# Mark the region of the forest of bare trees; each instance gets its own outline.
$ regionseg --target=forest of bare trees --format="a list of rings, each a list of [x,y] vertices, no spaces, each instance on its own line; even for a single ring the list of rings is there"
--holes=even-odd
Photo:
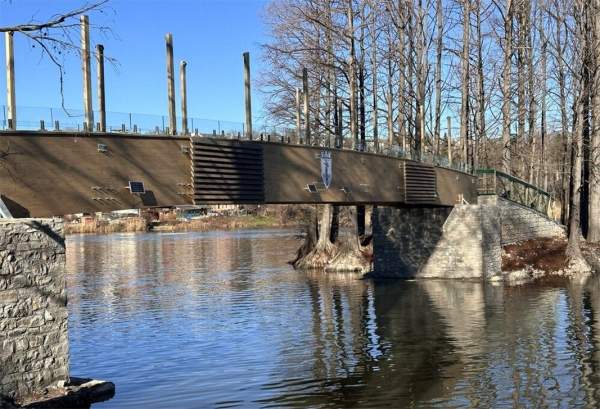
[[[359,149],[369,143],[375,146],[395,146],[417,159],[423,154],[440,156],[478,168],[496,168],[521,178],[550,192],[562,205],[561,219],[570,229],[569,256],[578,256],[578,238],[583,234],[591,242],[600,242],[600,170],[595,167],[600,141],[600,83],[600,0],[273,0],[266,8],[264,17],[270,30],[270,38],[264,49],[267,65],[260,84],[266,96],[266,109],[271,118],[282,124],[302,124],[296,102],[301,89],[303,67],[308,71],[310,118],[308,122],[313,144],[330,144],[332,134],[336,143]]]

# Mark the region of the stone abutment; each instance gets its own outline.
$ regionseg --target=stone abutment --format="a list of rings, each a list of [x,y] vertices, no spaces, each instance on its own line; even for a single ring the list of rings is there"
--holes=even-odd
[[[42,393],[46,390],[68,381],[69,371],[69,355],[67,325],[67,303],[65,269],[65,245],[62,219],[1,219],[0,227],[0,347],[0,407],[3,397],[20,400]]]
[[[452,207],[422,207],[418,208],[392,207],[380,207],[374,210],[372,217],[374,260],[372,276],[390,278],[449,278],[494,280],[503,278],[501,268],[502,246],[527,240],[542,238],[565,237],[564,228],[536,211],[496,196],[481,196],[476,204],[463,204]]]

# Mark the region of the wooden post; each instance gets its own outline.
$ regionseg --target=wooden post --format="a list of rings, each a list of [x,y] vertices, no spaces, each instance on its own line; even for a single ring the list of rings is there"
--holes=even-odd
[[[181,104],[182,126],[182,133],[186,136],[188,133],[187,105],[187,94],[186,75],[186,71],[187,61],[180,61],[180,86]]]
[[[452,164],[452,133],[451,122],[451,118],[449,115],[447,118],[447,138],[448,152],[448,156],[449,166],[453,165]]]
[[[97,61],[97,91],[98,103],[100,132],[106,132],[106,123],[105,100],[105,94],[104,71],[104,48],[102,44],[98,44],[96,47]]]
[[[93,132],[94,124],[92,101],[91,69],[90,54],[89,22],[88,16],[86,15],[80,15],[82,62],[83,86],[83,99],[85,116],[84,131]]]
[[[176,122],[175,99],[174,68],[173,57],[173,38],[171,33],[167,33],[165,38],[166,42],[166,59],[167,77],[168,99],[169,125],[169,133],[173,135],[177,135]]]
[[[303,86],[304,108],[304,116],[305,128],[304,132],[305,136],[305,144],[311,145],[310,123],[309,102],[308,74],[307,68],[303,68]]]
[[[248,140],[252,140],[252,119],[251,96],[251,87],[250,64],[250,56],[249,52],[243,52],[244,74],[244,80],[245,102],[245,129]]]
[[[302,92],[300,88],[296,88],[296,125],[297,141],[298,144],[302,137],[301,130],[301,96]]]
[[[425,132],[425,128],[424,107],[422,103],[419,107],[420,113],[420,124],[419,122],[421,139],[420,144],[420,151],[418,152],[419,158],[419,160],[423,161],[425,160],[424,156],[427,140],[427,138]]]
[[[338,144],[335,148],[343,149],[343,142],[344,144],[343,137],[343,105],[341,100],[338,100],[338,108],[337,106],[338,112]]]
[[[7,117],[8,129],[16,129],[17,125],[16,108],[15,79],[14,59],[13,36],[13,32],[6,32],[5,35],[6,62],[7,96]]]

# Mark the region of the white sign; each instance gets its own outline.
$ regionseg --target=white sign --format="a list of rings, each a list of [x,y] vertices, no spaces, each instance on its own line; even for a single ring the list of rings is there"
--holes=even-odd
[[[320,156],[321,171],[321,175],[322,181],[326,189],[330,187],[332,179],[332,160],[330,151],[321,151]]]

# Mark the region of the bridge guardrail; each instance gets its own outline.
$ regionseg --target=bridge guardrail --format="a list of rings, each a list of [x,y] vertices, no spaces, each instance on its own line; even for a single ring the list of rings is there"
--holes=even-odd
[[[538,187],[512,175],[493,169],[477,169],[477,190],[479,195],[495,195],[512,201],[533,209],[545,215],[548,215],[548,210],[553,197],[547,192]]]
[[[43,107],[18,106],[16,129],[32,131],[38,130],[55,131],[80,132],[84,130],[84,111],[79,109],[70,109]],[[106,111],[106,132],[146,135],[169,134],[168,117],[163,115],[118,112]],[[375,153],[397,158],[414,160],[460,171],[473,174],[473,169],[469,165],[455,161],[451,165],[446,157],[439,156],[428,153],[422,153],[420,158],[415,154],[396,145],[390,147],[382,140],[376,142],[370,138],[364,145],[359,146],[357,150],[371,153]],[[237,139],[246,139],[244,126],[243,122],[237,122],[188,117],[188,134],[195,135]],[[258,123],[253,126],[253,140],[259,140],[304,145],[302,128],[299,137],[297,129]],[[340,144],[333,132],[325,135],[313,135],[312,145],[333,148]],[[0,121],[0,130],[9,130],[6,107],[2,105]],[[340,149],[355,150],[352,138],[345,137]],[[99,112],[94,110],[94,117],[97,122],[99,116]],[[180,117],[178,117],[178,126],[181,126]]]

